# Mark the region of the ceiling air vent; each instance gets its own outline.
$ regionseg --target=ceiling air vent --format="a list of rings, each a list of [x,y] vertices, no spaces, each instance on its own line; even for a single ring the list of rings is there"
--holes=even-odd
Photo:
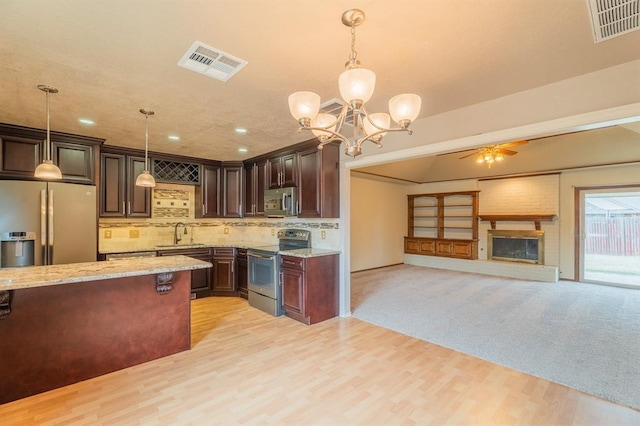
[[[337,117],[340,113],[344,105],[344,102],[338,99],[334,98],[320,105],[320,113],[326,113],[331,114]],[[346,125],[353,126],[353,110],[349,109],[346,116],[344,124]]]
[[[589,6],[595,41],[597,43],[640,29],[640,0],[586,0]]]
[[[227,81],[247,64],[247,62],[220,50],[207,45],[196,40],[177,64],[180,66],[210,77],[223,81]]]

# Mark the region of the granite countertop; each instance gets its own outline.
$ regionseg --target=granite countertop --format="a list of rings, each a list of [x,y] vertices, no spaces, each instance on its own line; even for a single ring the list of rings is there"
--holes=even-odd
[[[339,254],[342,252],[336,250],[316,248],[303,248],[305,249],[287,250],[279,253],[282,255],[306,258],[324,256]]]
[[[218,247],[230,247],[248,249],[264,247],[273,247],[274,243],[260,242],[232,241],[221,243],[207,243],[187,244],[189,243],[174,245],[161,245],[145,248],[138,248],[119,250],[101,250],[99,254],[131,253],[153,251],[161,251],[181,249],[213,248]],[[283,254],[298,257],[313,257],[340,254],[340,251],[331,249],[313,248],[305,248],[307,249],[288,250],[280,253]]]
[[[83,282],[145,275],[207,268],[212,266],[211,263],[180,255],[180,256],[157,257],[126,259],[115,261],[88,262],[58,265],[9,268],[0,269],[0,291]]]

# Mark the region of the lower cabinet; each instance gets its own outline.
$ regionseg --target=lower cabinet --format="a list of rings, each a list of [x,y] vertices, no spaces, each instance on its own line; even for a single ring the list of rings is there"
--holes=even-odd
[[[238,293],[236,283],[236,267],[235,248],[231,247],[226,247],[222,248],[213,248],[213,281],[212,294],[215,296],[238,296]]]
[[[210,296],[212,295],[213,283],[213,277],[212,268],[208,268],[204,269],[191,270],[191,297],[192,299]],[[182,255],[209,262],[212,262],[212,249],[208,248],[186,249],[166,250],[158,251],[158,256]]]
[[[247,249],[239,248],[238,247],[236,255],[237,275],[237,289],[239,296],[243,298],[248,299],[248,272],[247,253]]]
[[[281,255],[280,281],[282,289],[282,304],[285,315],[308,325],[323,321],[338,315],[339,305],[338,297],[339,293],[339,255],[332,255],[304,258],[286,255]]]
[[[427,238],[405,237],[405,253],[411,254],[427,255],[445,257],[450,257],[474,260],[478,258],[478,247],[477,240],[463,240],[443,239]]]

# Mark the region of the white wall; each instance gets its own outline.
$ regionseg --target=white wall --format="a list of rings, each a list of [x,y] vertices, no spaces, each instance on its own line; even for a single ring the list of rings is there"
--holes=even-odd
[[[350,254],[351,272],[403,263],[404,243],[404,237],[407,231],[407,208],[406,185],[391,183],[367,177],[361,174],[351,174],[351,195],[350,199],[351,211],[350,227],[351,231],[351,249]]]

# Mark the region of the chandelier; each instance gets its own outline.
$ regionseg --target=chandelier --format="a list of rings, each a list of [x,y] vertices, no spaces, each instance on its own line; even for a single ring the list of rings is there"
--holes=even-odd
[[[45,85],[38,85],[37,88],[46,93],[46,103],[47,123],[46,137],[44,145],[44,158],[42,163],[38,165],[34,172],[34,177],[49,180],[53,180],[62,179],[62,173],[58,166],[53,163],[51,159],[50,123],[50,103],[49,98],[51,93],[58,93],[58,89]]]
[[[136,186],[145,187],[155,187],[156,183],[154,177],[150,174],[148,164],[148,120],[149,116],[154,115],[154,111],[146,109],[140,109],[139,112],[145,115],[145,162],[144,171],[138,175],[135,184]]]
[[[368,141],[380,147],[383,136],[390,132],[405,131],[412,135],[409,125],[418,117],[421,106],[421,97],[415,94],[401,94],[394,97],[389,101],[389,113],[368,113],[364,105],[371,97],[375,88],[376,75],[373,71],[361,67],[355,48],[355,28],[363,23],[365,18],[364,11],[357,9],[350,9],[342,14],[342,23],[351,28],[351,53],[345,65],[346,70],[340,75],[338,83],[341,96],[345,102],[338,116],[320,112],[320,96],[314,92],[302,91],[293,93],[288,97],[290,111],[293,117],[299,122],[301,130],[311,130],[320,142],[318,149],[331,142],[338,141],[345,144],[345,154],[354,157],[360,154],[362,145]],[[353,116],[353,134],[349,137],[339,133],[349,116]],[[398,127],[391,127],[392,118]]]
[[[494,145],[482,148],[481,148],[476,158],[476,163],[481,164],[486,163],[489,169],[494,163],[504,161],[504,156],[502,152],[501,153],[502,149],[497,146],[499,145]]]

